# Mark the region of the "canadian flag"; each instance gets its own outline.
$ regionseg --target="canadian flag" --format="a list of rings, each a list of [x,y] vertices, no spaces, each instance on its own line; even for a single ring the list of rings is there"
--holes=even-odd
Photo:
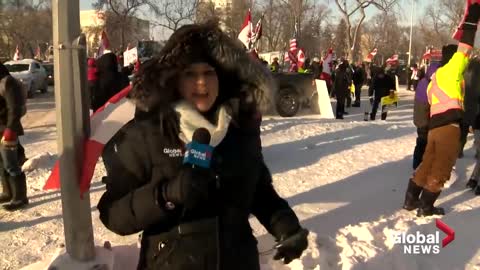
[[[248,50],[250,49],[252,34],[252,30],[251,13],[250,9],[249,9],[245,18],[240,32],[238,36],[238,38],[245,46]]]
[[[98,58],[104,54],[112,51],[109,50],[110,47],[110,43],[107,34],[105,30],[102,30],[100,42],[99,47],[97,53],[97,58]]]
[[[374,57],[377,53],[377,48],[374,48],[367,56],[366,61],[368,62],[372,62],[372,61]]]
[[[135,105],[126,98],[131,89],[130,85],[108,100],[106,104],[100,108],[90,117],[91,133],[90,137],[85,141],[84,146],[83,162],[81,170],[81,176],[79,185],[81,196],[89,190],[92,177],[98,160],[102,153],[105,144],[127,123],[134,118],[135,110]],[[43,188],[44,190],[60,188],[59,161],[57,161],[52,170],[51,174]]]
[[[389,64],[396,64],[398,61],[398,54],[394,54],[394,55],[386,60],[386,63]]]
[[[301,47],[298,51],[297,55],[297,59],[298,67],[303,67],[303,66],[305,63],[305,54],[303,49]]]
[[[250,43],[255,44],[262,36],[262,22],[264,15],[263,13],[262,16],[257,23],[253,32],[251,36],[252,36],[251,38],[252,42]]]
[[[41,58],[41,50],[39,45],[37,45],[37,47],[35,51],[35,55],[34,58],[38,60],[42,59]]]
[[[13,58],[14,61],[21,60],[23,58],[20,52],[18,45],[17,44],[16,48]]]
[[[454,39],[459,41],[461,38],[463,34],[462,25],[464,24],[466,16],[467,16],[469,7],[474,3],[480,3],[480,1],[478,0],[467,0],[466,3],[464,14],[462,20],[454,33],[452,37]]]
[[[333,50],[334,49],[330,48],[327,53],[322,63],[322,73],[324,73],[329,75],[333,74],[332,73],[333,66],[332,68],[333,62]]]

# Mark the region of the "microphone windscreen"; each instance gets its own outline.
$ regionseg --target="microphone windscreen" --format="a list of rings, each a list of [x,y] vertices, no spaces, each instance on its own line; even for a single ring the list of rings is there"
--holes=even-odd
[[[192,141],[194,141],[200,144],[209,144],[211,139],[211,136],[209,132],[206,128],[199,128],[195,130],[192,137]]]

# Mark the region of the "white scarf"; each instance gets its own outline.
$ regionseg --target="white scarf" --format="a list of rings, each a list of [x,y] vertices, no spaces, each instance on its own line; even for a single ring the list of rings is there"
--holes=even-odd
[[[185,101],[181,101],[175,105],[174,110],[179,114],[180,132],[179,137],[184,143],[188,143],[192,141],[192,137],[194,132],[197,128],[204,128],[208,130],[211,136],[210,145],[216,147],[222,141],[226,134],[231,120],[231,116],[227,112],[226,108],[223,104],[217,112],[218,119],[216,126],[211,123],[202,115],[189,103]]]

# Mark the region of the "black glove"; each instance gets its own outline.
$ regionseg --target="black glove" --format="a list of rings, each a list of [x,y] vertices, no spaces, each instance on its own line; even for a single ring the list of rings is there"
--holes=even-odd
[[[475,33],[477,29],[477,25],[480,18],[480,4],[476,3],[469,6],[467,14],[465,18],[465,21],[462,26],[463,32],[463,33],[460,39],[460,42],[473,46],[474,43]]]
[[[181,169],[177,177],[164,184],[163,183],[161,195],[163,197],[158,200],[177,205],[182,205],[187,209],[192,209],[208,200],[212,189],[215,188],[216,181],[215,176],[212,170],[201,168],[192,168],[187,166]]]
[[[309,231],[301,227],[297,232],[288,236],[282,237],[278,243],[275,247],[277,248],[277,252],[272,259],[279,260],[283,259],[284,264],[289,264],[293,260],[299,258],[304,250],[308,247],[308,241],[307,237],[309,233]]]

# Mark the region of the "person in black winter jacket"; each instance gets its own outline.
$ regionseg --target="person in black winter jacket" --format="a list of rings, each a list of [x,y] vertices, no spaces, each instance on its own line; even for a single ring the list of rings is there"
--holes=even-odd
[[[21,167],[25,159],[24,149],[17,138],[25,133],[20,120],[26,111],[25,102],[26,94],[22,89],[22,85],[10,75],[6,67],[0,63],[0,134],[2,134],[0,148],[0,180],[2,188],[2,192],[0,195],[0,203],[8,203],[2,206],[6,211],[13,211],[21,208],[28,204],[26,181],[26,177]]]
[[[478,185],[480,178],[480,99],[478,96],[476,99],[476,103],[472,102],[466,107],[470,115],[465,115],[464,121],[466,125],[472,126],[474,135],[474,142],[476,163],[469,180],[467,183],[467,187],[473,189],[476,195],[480,195],[480,185]],[[477,57],[473,57],[470,61],[465,71],[464,77],[465,85],[465,92],[480,92],[480,59]],[[477,115],[474,119],[471,115]]]
[[[91,98],[92,102],[91,107],[94,111],[103,106],[109,99],[120,91],[124,88],[129,85],[129,81],[128,77],[123,74],[119,72],[119,68],[116,55],[110,52],[103,55],[96,60],[97,76],[97,81],[95,91],[91,94]]]
[[[378,70],[372,82],[371,91],[368,95],[374,97],[373,101],[372,108],[370,115],[370,120],[375,120],[377,111],[381,101],[381,98],[389,95],[391,90],[396,90],[395,82],[392,76],[388,75],[383,68]],[[381,120],[385,120],[387,116],[387,112],[382,112]]]
[[[340,64],[335,73],[334,85],[332,95],[336,97],[337,102],[336,109],[336,119],[344,119],[343,117],[345,113],[345,102],[348,94],[350,96],[349,88],[351,84],[351,80],[347,70],[348,68],[348,62],[345,61]]]
[[[125,126],[106,144],[103,155],[107,173],[104,179],[106,190],[98,204],[101,220],[108,229],[120,235],[134,234],[142,231],[140,257],[138,269],[200,269],[251,270],[260,269],[256,239],[249,224],[249,215],[253,214],[279,242],[290,238],[278,248],[274,259],[283,259],[286,264],[299,257],[307,247],[307,231],[302,228],[297,217],[287,202],[278,195],[273,186],[271,174],[263,159],[260,139],[261,109],[272,101],[270,94],[274,86],[270,72],[249,56],[238,41],[229,38],[218,27],[217,23],[209,22],[204,24],[183,26],[172,35],[158,56],[144,63],[135,77],[129,97],[137,106],[136,118]],[[214,146],[210,169],[196,170],[182,164],[185,145],[191,141],[193,131],[201,127],[208,129],[211,135],[210,145]]]
[[[366,76],[364,66],[361,62],[355,68],[352,79],[355,87],[355,101],[353,105],[353,107],[360,107],[361,105],[361,89],[365,81]]]

